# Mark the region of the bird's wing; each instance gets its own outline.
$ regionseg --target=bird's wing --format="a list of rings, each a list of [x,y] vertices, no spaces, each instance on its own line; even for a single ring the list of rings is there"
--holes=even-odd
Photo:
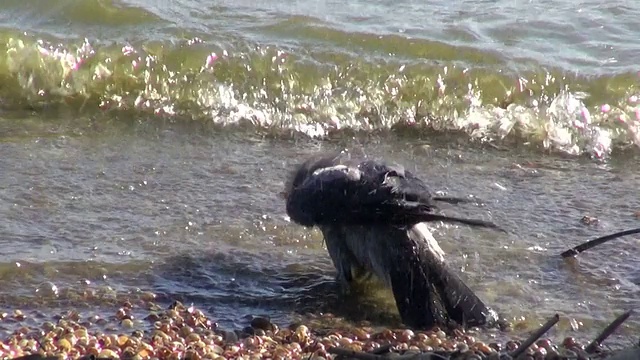
[[[356,164],[335,160],[304,164],[296,174],[296,178],[287,196],[287,212],[292,221],[305,226],[327,224],[362,225],[373,224],[386,224],[402,226],[411,226],[420,222],[437,221],[456,222],[476,226],[496,228],[494,224],[480,220],[455,218],[432,213],[436,209],[431,194],[425,183],[411,173],[400,166],[390,166],[383,163],[369,160]]]
[[[451,197],[434,197],[426,184],[411,172],[398,165],[391,166],[371,161],[360,163],[359,168],[363,169],[363,174],[372,182],[373,186],[379,186],[378,195],[374,200],[374,208],[380,211],[375,221],[399,225],[414,225],[421,222],[439,221],[464,224],[472,226],[491,228],[504,231],[494,223],[482,220],[454,217],[433,213],[437,208],[435,201],[454,203],[470,202],[466,199]]]
[[[397,166],[390,166],[376,161],[365,161],[358,164],[340,163],[336,161],[321,167],[307,164],[304,172],[298,176],[297,182],[288,193],[287,212],[293,221],[306,226],[331,223],[366,224],[378,222],[391,223],[403,223],[406,215],[418,215],[431,210],[432,204],[428,202],[429,194],[423,192],[421,180],[414,178],[406,178],[404,168]],[[412,219],[407,222],[412,223],[416,221]]]

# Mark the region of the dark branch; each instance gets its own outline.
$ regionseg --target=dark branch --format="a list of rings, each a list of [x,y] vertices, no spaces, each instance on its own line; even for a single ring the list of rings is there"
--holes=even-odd
[[[577,256],[580,253],[599,245],[607,242],[614,239],[622,237],[628,235],[636,234],[640,233],[640,228],[636,228],[600,237],[579,245],[562,253],[561,256],[564,258]]]
[[[533,333],[511,354],[512,358],[516,358],[526,351],[526,349],[532,345],[558,322],[560,318],[559,314],[556,314],[544,324],[537,330]]]
[[[604,340],[606,340],[610,335],[614,333],[616,329],[630,317],[634,310],[629,310],[624,313],[618,317],[605,328],[584,350],[588,353],[594,353]]]

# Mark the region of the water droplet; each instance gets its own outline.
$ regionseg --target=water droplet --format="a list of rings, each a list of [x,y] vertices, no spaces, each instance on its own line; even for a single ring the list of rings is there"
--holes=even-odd
[[[577,331],[579,330],[580,326],[582,323],[577,321],[575,318],[572,318],[570,321],[570,323],[572,330]]]

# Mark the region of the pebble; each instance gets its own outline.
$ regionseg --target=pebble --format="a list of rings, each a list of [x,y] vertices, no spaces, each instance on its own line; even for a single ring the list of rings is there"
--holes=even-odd
[[[224,340],[227,343],[234,343],[238,342],[239,338],[237,334],[233,331],[224,331],[223,329],[222,333]]]
[[[599,219],[595,217],[587,215],[586,215],[581,218],[580,222],[585,225],[595,225],[599,223]]]
[[[273,329],[273,325],[272,325],[270,320],[264,317],[255,317],[251,322],[251,327],[255,329],[260,329],[265,331]]]

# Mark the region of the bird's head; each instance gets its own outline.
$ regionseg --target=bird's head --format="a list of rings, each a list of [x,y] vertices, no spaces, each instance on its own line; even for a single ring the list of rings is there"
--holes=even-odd
[[[312,174],[317,170],[322,168],[334,166],[340,163],[340,155],[328,155],[318,155],[314,156],[302,163],[295,166],[295,167],[289,174],[285,182],[284,190],[279,194],[283,199],[287,200],[289,195],[295,188],[299,186]]]

